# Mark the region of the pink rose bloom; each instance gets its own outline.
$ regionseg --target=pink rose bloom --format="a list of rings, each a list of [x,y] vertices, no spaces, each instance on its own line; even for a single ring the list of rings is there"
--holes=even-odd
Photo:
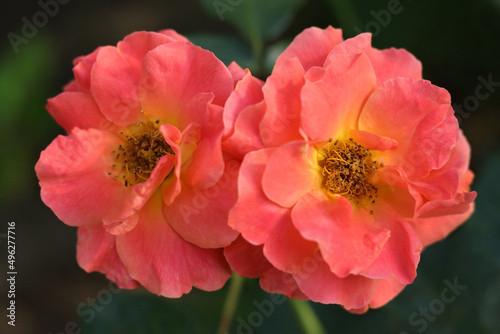
[[[42,199],[65,224],[78,227],[77,260],[86,272],[99,271],[125,289],[140,285],[157,294],[169,297],[178,297],[195,287],[209,291],[221,288],[231,275],[221,247],[229,245],[239,234],[227,225],[229,209],[234,205],[236,197],[236,178],[240,162],[221,150],[221,140],[223,133],[223,106],[236,85],[231,71],[237,73],[243,71],[234,64],[228,68],[210,52],[197,47],[172,30],[159,32],[137,32],[128,36],[116,46],[100,47],[88,56],[77,58],[74,63],[74,80],[57,96],[48,101],[47,110],[69,135],[57,137],[42,154],[35,168],[40,182]]]
[[[238,180],[238,201],[229,216],[229,224],[242,234],[224,252],[232,268],[241,275],[260,278],[262,289],[296,298],[338,304],[352,312],[359,313],[384,305],[415,279],[417,266],[422,248],[445,237],[472,214],[475,192],[468,192],[474,174],[468,169],[470,148],[455,119],[448,92],[422,79],[420,62],[407,51],[395,49],[378,50],[371,47],[371,34],[365,34],[343,41],[340,30],[329,27],[325,30],[310,28],[301,33],[279,57],[260,94],[249,81],[247,92],[233,93],[226,105],[225,122],[232,125],[226,129],[224,145],[228,151],[244,156]]]

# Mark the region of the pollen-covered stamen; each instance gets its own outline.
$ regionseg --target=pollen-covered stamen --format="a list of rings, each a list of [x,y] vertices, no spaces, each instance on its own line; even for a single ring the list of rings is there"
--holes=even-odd
[[[112,152],[115,162],[112,166],[115,172],[107,174],[113,175],[114,178],[123,182],[126,187],[139,183],[144,182],[148,179],[161,157],[168,154],[175,154],[170,146],[165,140],[159,130],[160,121],[158,120],[153,123],[149,121],[141,122],[119,133],[124,137],[124,143],[119,145],[117,149]]]
[[[330,193],[344,196],[358,205],[360,202],[369,203],[374,203],[377,196],[378,189],[370,183],[370,178],[375,171],[383,166],[372,159],[372,153],[368,149],[349,138],[349,141],[330,140],[328,146],[321,152],[324,158],[319,162],[322,167],[323,185]]]

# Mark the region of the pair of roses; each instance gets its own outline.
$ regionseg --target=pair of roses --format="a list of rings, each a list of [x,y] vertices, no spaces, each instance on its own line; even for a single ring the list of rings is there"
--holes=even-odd
[[[142,286],[159,295],[177,298],[194,287],[209,291],[221,288],[234,271],[245,277],[259,277],[262,289],[300,299],[339,304],[351,312],[359,313],[384,305],[414,280],[422,248],[445,237],[472,214],[475,192],[468,191],[474,175],[469,169],[470,148],[456,121],[448,92],[422,79],[420,61],[403,49],[378,50],[372,47],[370,33],[343,41],[340,30],[329,27],[325,29],[310,28],[300,33],[278,58],[271,75],[263,82],[233,62],[227,67],[210,52],[197,47],[173,30],[132,33],[114,47],[108,45],[74,61],[74,79],[64,88],[64,92],[48,101],[47,110],[69,135],[57,137],[42,154],[35,168],[40,182],[42,199],[65,224],[78,227],[77,260],[86,271],[99,271],[125,289]]]

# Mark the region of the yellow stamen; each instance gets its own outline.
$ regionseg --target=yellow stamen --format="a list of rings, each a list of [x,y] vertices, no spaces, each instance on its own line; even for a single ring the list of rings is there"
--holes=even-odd
[[[147,181],[157,163],[164,155],[175,154],[171,147],[165,140],[159,130],[160,120],[156,120],[155,122],[145,121],[138,123],[119,133],[124,136],[124,143],[119,145],[118,149],[112,152],[115,163],[112,167],[115,173],[108,173],[118,180],[121,180],[126,187]],[[120,150],[122,153],[115,154]]]
[[[326,147],[322,151],[321,156],[325,157],[318,162],[322,168],[323,181],[323,185],[328,192],[332,194],[344,196],[356,204],[363,203],[374,203],[378,195],[378,191],[377,187],[370,183],[371,177],[377,169],[383,167],[383,164],[372,160],[370,150],[357,143],[351,137],[346,141],[334,140],[330,139]]]

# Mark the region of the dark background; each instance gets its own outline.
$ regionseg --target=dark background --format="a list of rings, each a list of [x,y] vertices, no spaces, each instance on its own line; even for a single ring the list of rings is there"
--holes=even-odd
[[[111,293],[108,281],[99,273],[86,274],[76,263],[76,229],[65,225],[41,202],[34,167],[41,151],[63,130],[51,119],[44,106],[47,98],[58,94],[72,77],[72,59],[87,54],[100,45],[114,45],[132,31],[173,28],[214,53],[227,63],[233,59],[263,79],[269,72],[274,59],[296,34],[313,25],[323,28],[329,25],[344,29],[344,39],[356,35],[358,30],[374,32],[373,45],[379,48],[395,47],[407,49],[423,62],[424,78],[449,90],[454,104],[470,103],[466,114],[459,115],[461,126],[472,147],[471,169],[477,174],[472,188],[478,191],[476,212],[472,218],[445,240],[428,248],[422,255],[416,280],[388,305],[361,316],[349,314],[336,305],[312,304],[328,333],[500,333],[500,167],[500,46],[500,0],[461,1],[401,0],[398,13],[390,15],[390,20],[382,14],[394,0],[361,1],[323,0],[231,0],[235,6],[220,19],[210,0],[162,1],[96,1],[72,0],[58,8],[57,12],[15,51],[7,35],[12,32],[22,37],[23,17],[32,23],[34,15],[43,9],[37,1],[3,1],[1,7],[0,82],[0,279],[0,333],[71,333],[74,325],[84,333],[215,333],[227,287],[214,293],[195,291],[175,301],[158,297],[141,290]],[[16,285],[16,327],[7,326],[6,237],[8,221],[16,221],[17,278]],[[263,324],[249,328],[254,333],[302,333],[289,303],[275,305],[271,314],[263,316]],[[255,280],[246,280],[231,332],[250,333],[240,324],[251,321],[257,305],[271,297],[260,290]],[[445,309],[436,309],[447,281],[456,280],[467,287],[453,302],[443,304]],[[476,87],[489,77],[499,84],[486,99],[475,101]],[[413,313],[413,321],[426,318],[418,312],[433,305],[438,314],[420,322],[410,322]],[[89,305],[93,298],[104,300],[106,305],[98,304],[93,314]],[[87,312],[80,318],[77,307]]]

